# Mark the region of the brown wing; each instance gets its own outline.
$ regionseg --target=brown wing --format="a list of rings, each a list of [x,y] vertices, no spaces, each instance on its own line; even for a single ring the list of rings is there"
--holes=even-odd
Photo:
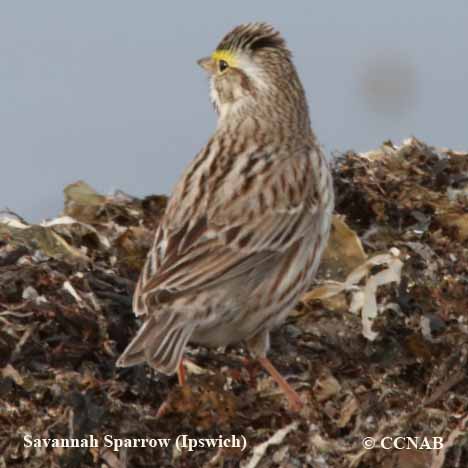
[[[317,208],[317,204],[311,184],[313,179],[309,174],[301,174],[301,180],[292,181],[294,187],[290,189],[285,172],[277,171],[277,176],[270,178],[268,185],[253,187],[252,192],[223,204],[218,202],[210,205],[205,213],[198,213],[176,226],[167,217],[161,226],[160,239],[166,239],[166,246],[158,262],[157,271],[141,279],[139,294],[144,303],[149,294],[157,303],[171,302],[173,298],[197,290],[217,286],[232,279],[248,274],[264,262],[283,252],[304,236],[307,230],[311,228]],[[290,173],[301,173],[297,170]]]

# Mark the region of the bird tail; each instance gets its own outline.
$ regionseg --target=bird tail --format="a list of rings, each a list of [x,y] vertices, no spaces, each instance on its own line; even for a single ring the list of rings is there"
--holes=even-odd
[[[178,318],[177,314],[163,313],[156,318],[153,313],[145,322],[119,358],[116,365],[120,367],[128,367],[146,362],[155,369],[167,375],[175,373],[182,357],[186,345],[189,340],[195,325],[190,325]]]

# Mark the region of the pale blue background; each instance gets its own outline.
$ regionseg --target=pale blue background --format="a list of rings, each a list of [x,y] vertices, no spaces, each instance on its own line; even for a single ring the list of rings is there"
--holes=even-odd
[[[278,27],[287,38],[308,95],[314,128],[326,150],[331,153],[352,148],[365,152],[389,138],[397,142],[412,134],[438,146],[468,149],[468,4],[467,0],[435,1],[275,1],[196,2],[116,1],[40,1],[5,1],[0,4],[0,209],[6,206],[33,220],[57,215],[62,207],[62,189],[66,184],[81,178],[105,193],[117,188],[138,195],[168,192],[185,165],[205,143],[215,125],[215,117],[209,103],[206,77],[194,62],[211,51],[223,34],[238,23],[253,20],[266,20]]]

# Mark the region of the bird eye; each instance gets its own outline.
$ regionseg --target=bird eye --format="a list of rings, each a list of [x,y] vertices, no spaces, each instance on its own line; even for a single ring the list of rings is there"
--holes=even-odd
[[[229,67],[228,63],[224,60],[219,60],[219,71],[222,72]]]

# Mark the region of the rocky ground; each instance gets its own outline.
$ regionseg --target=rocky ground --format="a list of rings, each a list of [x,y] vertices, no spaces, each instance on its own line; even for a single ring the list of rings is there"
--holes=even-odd
[[[462,468],[468,465],[468,154],[432,148],[412,138],[398,147],[389,142],[367,154],[348,153],[337,158],[334,174],[337,202],[333,233],[318,281],[284,325],[273,334],[271,359],[307,402],[299,415],[289,411],[283,395],[259,368],[245,366],[245,351],[239,347],[222,350],[190,349],[187,385],[179,387],[175,378],[155,374],[146,366],[118,370],[114,362],[139,327],[131,309],[132,291],[154,231],[165,208],[165,196],[150,196],[142,200],[120,193],[104,197],[81,182],[66,187],[64,213],[59,218],[34,226],[12,213],[3,212],[0,224],[0,466],[17,467],[157,467],[337,467]],[[178,451],[174,440],[183,433],[196,440],[233,435],[244,436],[247,448],[202,448]],[[93,433],[100,447],[63,448],[27,447],[26,438],[88,438]],[[121,448],[118,452],[104,446],[105,435],[121,440],[171,438],[169,448]],[[433,437],[442,437],[443,449],[381,449],[396,437],[419,437],[419,443],[433,445]],[[365,437],[373,437],[376,447],[368,450],[362,445]]]

